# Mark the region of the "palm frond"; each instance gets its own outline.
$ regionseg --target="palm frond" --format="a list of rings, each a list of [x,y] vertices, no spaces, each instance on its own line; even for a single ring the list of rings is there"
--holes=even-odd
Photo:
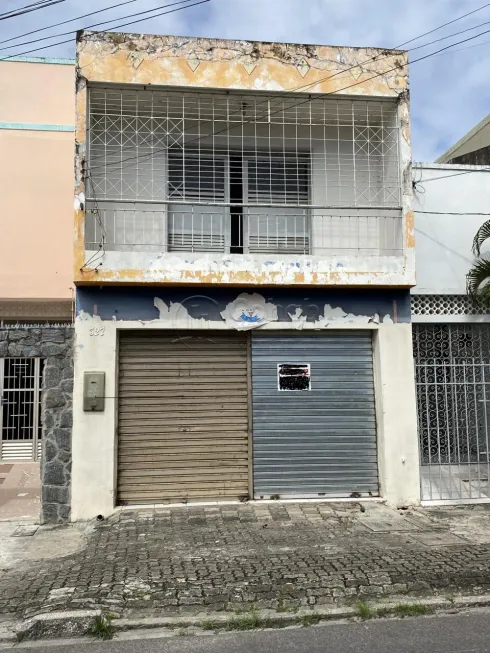
[[[480,257],[473,265],[467,275],[467,291],[470,296],[486,305],[490,305],[490,258]]]
[[[490,220],[485,221],[478,230],[473,240],[472,249],[475,256],[479,257],[481,253],[481,246],[486,240],[490,238]]]

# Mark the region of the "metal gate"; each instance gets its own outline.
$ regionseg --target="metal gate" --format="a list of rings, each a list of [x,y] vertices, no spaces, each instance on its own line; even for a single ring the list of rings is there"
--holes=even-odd
[[[13,358],[0,359],[0,461],[13,461],[17,460],[32,461],[39,460],[41,453],[41,438],[42,428],[40,422],[40,405],[43,361],[39,358]]]
[[[246,334],[189,331],[129,332],[120,333],[119,352],[118,469],[117,497],[120,504],[153,504],[193,500],[244,499],[249,496],[248,362]]]
[[[480,324],[418,324],[413,326],[421,468],[421,492],[423,500],[430,501],[484,500],[490,498],[489,480],[490,464],[490,325]]]
[[[253,449],[254,457],[254,494],[256,498],[303,497],[349,497],[374,496],[378,494],[378,486],[372,340],[371,331],[351,332],[304,335],[274,335],[252,334]]]

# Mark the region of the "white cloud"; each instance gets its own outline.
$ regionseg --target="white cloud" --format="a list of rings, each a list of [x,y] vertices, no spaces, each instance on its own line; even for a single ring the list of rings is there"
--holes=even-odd
[[[390,0],[256,0],[212,0],[203,5],[152,19],[125,29],[131,31],[259,40],[333,44],[337,45],[393,47],[443,23],[478,7],[473,0],[410,0],[401,4]],[[411,105],[413,129],[413,151],[415,160],[432,160],[459,138],[489,112],[490,90],[487,83],[489,44],[414,63],[411,69]],[[58,5],[17,18],[0,22],[0,41],[15,35],[114,4],[118,0],[86,0],[83,4],[73,0],[67,0]],[[124,7],[70,24],[23,40],[79,28],[167,4],[174,0],[138,0]],[[406,47],[409,48],[459,30],[490,20],[490,7]],[[489,28],[488,26],[411,53],[411,60]],[[34,56],[73,56],[74,48],[71,43],[30,53]],[[47,43],[42,43],[0,51],[0,55],[17,54]],[[19,7],[19,0],[3,0],[2,11]],[[490,34],[460,47],[490,40]]]

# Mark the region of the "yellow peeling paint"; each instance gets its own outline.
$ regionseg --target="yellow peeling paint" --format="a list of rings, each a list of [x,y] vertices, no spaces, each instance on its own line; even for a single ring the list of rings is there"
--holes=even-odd
[[[407,88],[407,56],[405,52],[387,53],[381,49],[283,44],[127,34],[114,39],[111,35],[87,33],[83,34],[78,46],[78,62],[80,74],[90,82],[225,88],[249,90],[296,90],[304,92],[344,92],[352,95],[397,96]],[[306,64],[309,68],[304,77],[300,73],[300,68]],[[199,63],[194,72],[188,62]]]
[[[195,283],[208,286],[218,285],[231,286],[249,286],[298,285],[309,287],[328,285],[347,287],[355,285],[385,287],[391,286],[406,287],[413,285],[412,281],[399,279],[394,285],[389,273],[382,271],[347,271],[311,272],[307,278],[304,272],[300,271],[294,274],[293,280],[285,281],[280,272],[255,273],[243,270],[222,272],[207,272],[196,270],[183,270],[178,281],[163,270],[157,274],[153,274],[149,280],[143,271],[134,269],[124,269],[113,271],[102,268],[96,270],[91,267],[76,271],[76,285],[97,285],[107,283],[122,285],[186,285]]]
[[[126,84],[263,91],[292,91],[306,93],[335,93],[353,96],[398,97],[401,129],[401,161],[403,169],[409,169],[411,156],[408,99],[408,58],[405,52],[389,52],[378,49],[271,43],[131,34],[92,33],[84,32],[77,43],[77,62],[76,139],[78,155],[75,162],[77,178],[76,189],[77,197],[86,191],[82,177],[82,169],[86,137],[87,83]],[[343,286],[375,285],[379,287],[396,285],[403,288],[413,285],[413,273],[405,264],[404,272],[368,271],[349,270],[320,272],[300,268],[284,277],[281,272],[270,270],[231,270],[224,267],[213,270],[192,267],[175,272],[132,269],[107,270],[103,264],[98,270],[85,268],[84,231],[84,210],[75,210],[75,284],[190,284],[243,286],[296,284],[306,286],[332,285]],[[414,247],[413,213],[410,209],[410,192],[404,189],[405,254]]]
[[[405,213],[405,249],[411,249],[415,248],[415,237],[414,216],[414,212],[411,210]]]

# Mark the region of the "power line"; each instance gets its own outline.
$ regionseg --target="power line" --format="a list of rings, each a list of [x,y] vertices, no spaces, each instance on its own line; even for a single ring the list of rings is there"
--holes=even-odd
[[[40,2],[36,2],[16,10],[13,10],[0,14],[0,20],[5,20],[16,17],[58,4],[67,0],[41,0]]]
[[[474,48],[479,47],[490,44],[490,41],[483,41],[485,42],[475,44],[461,48],[458,48],[452,51],[451,54],[457,52],[468,50]],[[440,55],[435,55],[436,57],[443,56],[442,54]]]
[[[191,0],[179,0],[179,1],[153,8],[145,11],[139,12],[124,16],[107,20],[81,28],[84,30],[88,30],[98,26],[120,20],[124,20],[128,18],[132,18],[136,16],[140,16],[151,13],[163,8],[191,2]],[[65,36],[74,33],[74,29],[69,31],[24,42],[10,45],[1,49],[5,50],[44,41],[48,39]],[[122,27],[132,23],[128,23],[124,25],[111,26],[107,28],[108,30]],[[59,44],[53,44],[45,47],[51,47]],[[150,16],[147,18],[152,18],[155,16]],[[29,51],[33,52],[34,50]]]
[[[448,25],[458,21],[489,6],[489,3],[479,8],[450,21],[422,35],[413,38],[406,42],[392,48],[384,49],[382,54],[376,56],[362,62],[354,65],[329,77],[328,79],[344,74],[355,68],[368,64],[373,63],[381,57],[386,56],[394,52],[397,52],[400,48],[409,43],[415,41],[424,36],[439,30]],[[433,44],[472,30],[477,29],[485,25],[490,24],[490,20],[465,29],[415,47],[406,49],[406,52],[410,52],[427,47]],[[293,91],[300,90],[315,85],[320,82],[316,81],[315,82],[289,90]],[[468,46],[472,48],[477,46]]]
[[[490,6],[490,2],[484,5],[463,15],[445,23],[444,24],[429,31],[417,37],[411,39],[401,44],[397,47],[402,47],[408,44],[443,28],[468,16],[478,12]]]
[[[356,67],[371,63],[377,60],[382,56],[389,56],[385,53],[390,53],[395,52],[406,45],[437,31],[449,25],[459,21],[484,9],[490,6],[490,3],[487,3],[476,9],[466,13],[451,20],[418,36],[412,38],[398,45],[391,48],[384,49],[382,54],[365,61],[357,64],[341,72],[331,76],[331,78],[349,71]],[[424,47],[439,41],[442,39],[437,39],[424,45],[409,49],[406,51],[410,51]],[[317,81],[313,84],[310,84],[303,87],[299,87],[293,90],[299,90],[318,83]],[[479,26],[476,26],[470,29],[475,29]],[[453,36],[459,33],[456,33],[451,36]]]
[[[212,0],[201,0],[192,4],[186,4],[185,6],[170,10],[170,11],[161,12],[152,16],[147,17],[121,25],[112,26],[110,29],[116,29],[141,22],[188,8],[209,2]],[[6,57],[1,57],[0,61],[7,61],[10,59],[48,48],[67,43],[72,43],[72,39],[68,39],[63,41],[39,47],[31,50],[13,54]],[[173,3],[169,5],[162,5],[167,7],[177,4],[181,4],[184,2],[188,2],[191,0],[180,0],[180,2]],[[159,7],[155,9],[162,8]]]
[[[490,213],[486,212],[460,212],[438,211],[428,211],[414,210],[414,213],[424,214],[437,215],[442,215],[465,216],[490,216]]]
[[[396,51],[399,48],[409,43],[419,39],[424,36],[439,30],[448,25],[456,22],[468,16],[478,12],[484,9],[490,5],[490,3],[486,3],[486,4],[474,10],[445,23],[419,36],[413,38],[395,47],[390,49],[390,52]],[[354,68],[360,65],[364,65],[366,63],[371,63],[383,55],[378,55],[378,57],[372,58],[361,64],[357,64],[347,69],[334,74],[329,77],[324,79],[330,79],[336,76],[340,75],[345,74]],[[297,91],[302,90],[326,80],[318,80],[310,84],[303,85],[292,90]],[[69,42],[69,40],[58,43],[52,44],[43,48],[34,49],[26,52],[20,54],[25,54],[49,47],[53,47],[57,45],[62,44]],[[116,26],[112,26],[112,29],[117,29],[126,25],[118,25]],[[8,49],[11,47],[17,47],[23,44],[15,44],[15,46],[9,46],[3,49]],[[102,23],[95,24],[86,29],[104,24],[104,22]],[[0,60],[7,60],[11,57],[2,57]],[[155,16],[147,17],[149,18],[153,18],[163,14],[156,14]],[[133,17],[131,16],[126,16],[126,17],[114,20],[122,20],[128,17]],[[423,46],[418,47],[426,47],[432,43],[428,43]],[[65,21],[59,24],[64,24],[71,21]],[[151,13],[152,10],[148,11],[142,13]],[[386,56],[386,49],[383,53],[384,56]],[[53,36],[45,38],[55,38]],[[152,11],[155,11],[159,8],[156,8]],[[121,3],[122,4],[126,4],[129,2]],[[141,14],[132,14],[135,15],[143,15]],[[101,12],[93,12],[94,14]],[[19,55],[12,55],[15,56],[21,56]],[[134,0],[128,0],[131,2]],[[195,4],[201,4],[200,2]],[[111,21],[105,21],[106,23]],[[38,40],[44,40],[43,38]],[[32,41],[28,43],[36,42]],[[179,4],[178,2],[174,4]],[[171,6],[170,4],[166,6]],[[194,6],[193,4],[189,6]],[[104,9],[100,11],[105,11]],[[75,18],[71,20],[76,20]],[[64,35],[62,34],[57,36]]]
[[[490,21],[486,21],[475,26],[467,28],[451,34],[432,41],[428,43],[417,46],[408,50],[408,51],[412,51],[424,48],[430,45],[453,37],[463,33],[477,29],[485,25],[490,24]]]
[[[112,9],[117,8],[124,5],[136,2],[138,0],[127,0],[124,2],[120,3],[92,12],[70,19],[51,25],[34,30],[0,41],[0,45],[21,38],[28,36],[35,33],[50,29],[82,19],[86,17],[108,11]],[[46,37],[44,38],[55,38],[53,37]]]
[[[422,185],[429,182],[437,180],[446,179],[463,175],[480,172],[490,172],[490,167],[486,168],[474,169],[448,175],[426,179],[415,182],[415,185]]]
[[[380,56],[389,56],[385,53],[387,52],[391,53],[396,51],[402,46],[419,39],[424,36],[439,30],[448,25],[458,21],[470,15],[480,11],[489,6],[490,6],[490,3],[487,3],[479,8],[454,19],[419,36],[413,38],[406,42],[394,47],[387,50],[384,50],[382,54],[365,61],[361,63],[356,64],[344,70],[322,79],[313,81],[309,84],[303,85],[292,89],[288,89],[287,93],[306,89],[310,87],[331,79],[337,76],[342,75],[357,67],[364,65],[368,63],[372,63],[376,60],[380,58]],[[409,49],[408,51],[425,47],[443,39],[437,39],[421,46],[417,46],[416,48]],[[269,100],[266,100],[262,103],[257,103],[256,107],[262,104],[267,104]],[[102,157],[95,157],[91,160],[95,160]],[[114,165],[122,162],[115,162],[111,165]],[[459,33],[465,32],[470,30],[463,30]],[[481,25],[470,28],[475,29]],[[453,44],[448,47],[451,47],[458,44]],[[269,111],[267,115],[273,115]],[[290,108],[293,108],[298,105],[294,105]],[[204,122],[214,122],[210,120]],[[145,156],[152,156],[152,154],[148,154],[150,155]],[[454,36],[456,33],[450,36]],[[227,129],[221,131],[227,131]],[[484,25],[488,23],[483,23]],[[246,122],[242,124],[247,124]],[[277,95],[280,97],[280,94]],[[440,52],[441,50],[437,51]],[[356,84],[352,85],[355,86]]]
[[[315,99],[329,97],[344,91],[382,76],[400,69],[400,65],[376,74],[371,77],[364,80],[360,80],[343,88],[327,93],[315,94]],[[166,151],[169,148],[164,148],[150,153],[133,157],[129,157],[118,162],[109,163],[105,166],[95,166],[89,170],[101,169],[106,169],[110,166],[116,164],[121,167],[112,169],[115,171],[125,169],[121,164],[131,161],[144,159]],[[489,33],[490,29],[476,35],[472,36],[457,43],[451,44],[433,52],[422,56],[408,64],[411,65],[429,58],[460,43],[466,42],[477,38],[483,34]],[[227,127],[210,134],[204,135],[195,139],[186,142],[186,146],[206,138],[213,137],[222,133],[229,131],[231,127]],[[291,109],[311,102],[311,96],[287,108]],[[261,117],[274,115],[281,112],[281,109],[275,112],[268,112]],[[249,124],[258,118],[243,121],[239,124]],[[320,80],[316,80],[315,84],[331,79],[328,77]]]

